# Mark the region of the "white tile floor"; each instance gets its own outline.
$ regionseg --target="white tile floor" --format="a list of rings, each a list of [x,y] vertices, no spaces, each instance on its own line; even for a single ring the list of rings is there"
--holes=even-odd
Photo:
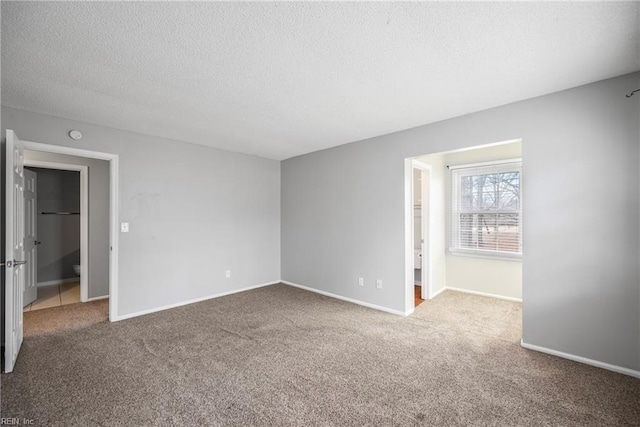
[[[37,299],[32,303],[25,307],[23,311],[32,311],[64,305],[76,303],[80,303],[80,282],[74,282],[58,285],[53,285],[38,287],[37,290]]]

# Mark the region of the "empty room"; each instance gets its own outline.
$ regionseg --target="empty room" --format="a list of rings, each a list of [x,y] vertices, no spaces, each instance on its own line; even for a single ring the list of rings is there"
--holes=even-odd
[[[1,2],[2,326],[0,424],[53,426],[276,425],[537,425],[596,426],[639,425],[640,412],[640,2],[36,2]]]

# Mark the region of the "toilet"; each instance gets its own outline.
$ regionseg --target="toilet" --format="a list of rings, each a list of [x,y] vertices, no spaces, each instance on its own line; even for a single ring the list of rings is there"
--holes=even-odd
[[[74,270],[77,275],[80,276],[81,274],[81,272],[80,265],[76,264],[74,265],[73,266]]]

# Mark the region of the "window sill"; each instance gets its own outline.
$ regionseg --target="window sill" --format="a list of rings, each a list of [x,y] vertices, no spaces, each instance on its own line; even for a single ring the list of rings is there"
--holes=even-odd
[[[522,262],[522,254],[520,253],[499,252],[468,249],[454,248],[449,248],[449,253],[455,256],[463,256],[468,257],[507,261]]]

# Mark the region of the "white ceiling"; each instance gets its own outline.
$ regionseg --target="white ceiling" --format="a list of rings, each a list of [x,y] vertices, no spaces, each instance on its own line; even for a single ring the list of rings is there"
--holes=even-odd
[[[2,3],[2,105],[275,159],[281,159],[400,130],[640,70],[640,3],[306,3],[27,2]]]

